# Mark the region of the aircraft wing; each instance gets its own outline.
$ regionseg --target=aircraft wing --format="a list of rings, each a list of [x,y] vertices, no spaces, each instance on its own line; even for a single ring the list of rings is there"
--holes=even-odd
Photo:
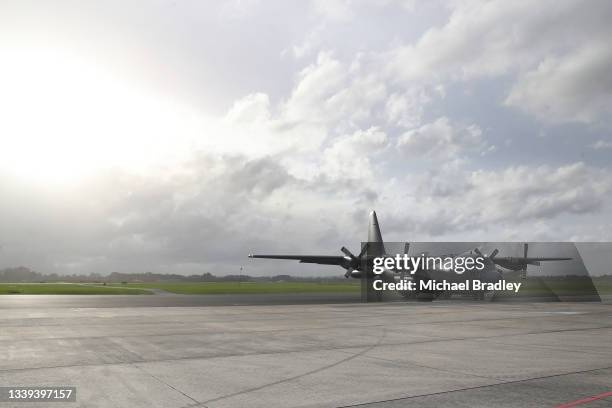
[[[496,257],[492,260],[497,261],[503,261],[521,263],[529,263],[541,261],[560,261],[573,260],[569,257],[525,257],[527,258],[519,257]]]
[[[250,254],[248,258],[263,258],[270,259],[293,260],[297,260],[301,263],[309,263],[331,265],[341,265],[346,262],[346,258],[342,256],[309,255],[256,255]]]
[[[530,257],[526,258],[522,258],[527,262],[542,261],[559,261],[572,260],[572,258],[568,257]]]
[[[496,264],[502,266],[502,267],[514,270],[518,270],[518,268],[524,268],[528,265],[537,265],[539,266],[541,262],[552,261],[565,261],[573,259],[569,257],[527,257],[523,258],[517,257],[496,257],[491,260]]]

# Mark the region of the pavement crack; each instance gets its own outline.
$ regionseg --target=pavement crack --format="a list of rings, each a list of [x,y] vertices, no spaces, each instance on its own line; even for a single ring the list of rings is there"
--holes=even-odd
[[[128,363],[128,365],[133,367],[142,372],[180,394],[194,402],[197,406],[202,403],[196,399],[165,381],[160,378],[149,372],[138,364],[138,361]],[[110,338],[108,339],[117,347],[129,355],[136,356],[138,360],[142,360],[142,356],[126,348],[121,344],[114,339]]]
[[[192,397],[186,393],[151,373],[136,364],[130,364],[134,367],[138,369],[152,378],[161,383],[192,401],[195,404],[190,404],[184,407],[198,407],[207,408],[203,403]]]
[[[450,394],[458,392],[495,387],[510,384],[523,383],[535,380],[545,379],[566,376],[570,375],[587,373],[612,369],[612,365],[611,367],[606,367],[556,374],[534,377],[517,380],[504,381],[493,384],[482,385],[470,387],[466,387],[452,390],[421,394],[383,400],[340,406],[335,408],[348,408],[364,406],[389,402],[406,400],[431,396]]]
[[[379,346],[386,335],[386,330],[383,329],[383,332],[375,344],[373,344],[362,350],[336,362],[287,378],[244,390],[205,401],[201,404],[206,404],[253,392],[273,386],[288,382],[310,375],[323,371],[347,362],[363,355],[375,348]]]

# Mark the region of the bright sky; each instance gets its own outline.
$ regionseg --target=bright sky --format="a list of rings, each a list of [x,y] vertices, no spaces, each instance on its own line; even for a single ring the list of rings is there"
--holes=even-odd
[[[68,2],[3,1],[0,9],[0,267],[23,265],[48,273],[126,272],[235,273],[244,264],[248,273],[289,272],[298,274],[325,273],[321,267],[255,265],[243,258],[252,251],[336,254],[343,244],[354,249],[365,235],[368,209],[377,209],[386,240],[610,240],[612,228],[612,46],[612,4],[607,1],[445,1],[375,0],[181,2],[157,1]]]

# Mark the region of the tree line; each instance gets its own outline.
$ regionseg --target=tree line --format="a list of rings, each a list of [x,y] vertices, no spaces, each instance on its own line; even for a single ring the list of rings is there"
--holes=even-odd
[[[317,282],[324,281],[328,282],[333,281],[345,281],[344,276],[332,277],[298,277],[287,275],[278,275],[266,277],[255,277],[247,275],[232,275],[216,276],[210,273],[195,274],[189,275],[167,274],[147,272],[141,273],[127,273],[113,272],[107,275],[95,274],[82,274],[62,275],[54,273],[52,274],[45,274],[34,271],[26,267],[21,266],[9,268],[0,269],[0,282],[23,283],[64,282],[89,282],[93,283],[100,282],[161,282],[165,281],[180,282],[247,282],[270,281],[302,281]]]

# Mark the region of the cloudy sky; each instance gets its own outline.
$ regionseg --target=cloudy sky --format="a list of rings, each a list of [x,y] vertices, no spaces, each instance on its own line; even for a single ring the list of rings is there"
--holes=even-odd
[[[23,265],[48,273],[128,272],[237,273],[243,264],[246,273],[341,274],[339,269],[245,259],[249,252],[336,253],[343,244],[354,250],[365,237],[368,209],[377,209],[385,240],[439,241],[612,240],[612,9],[611,1],[453,1],[369,0],[273,1],[238,0],[215,3],[207,1],[3,1],[0,7],[0,267]]]

